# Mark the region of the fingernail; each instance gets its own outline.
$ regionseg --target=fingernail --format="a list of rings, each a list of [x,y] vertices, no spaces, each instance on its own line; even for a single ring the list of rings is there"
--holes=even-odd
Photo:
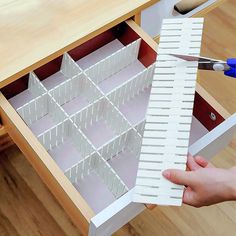
[[[165,178],[169,179],[170,177],[170,172],[167,170],[166,170],[162,172],[162,174]]]

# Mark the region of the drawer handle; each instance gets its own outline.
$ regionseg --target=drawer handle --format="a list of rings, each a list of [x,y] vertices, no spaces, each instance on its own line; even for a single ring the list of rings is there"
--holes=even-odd
[[[216,116],[213,112],[210,112],[210,117],[212,121],[216,121],[217,117]]]

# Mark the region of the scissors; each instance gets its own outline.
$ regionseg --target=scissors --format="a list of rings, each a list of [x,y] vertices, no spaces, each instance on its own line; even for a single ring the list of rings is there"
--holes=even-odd
[[[231,77],[236,78],[236,58],[230,58],[226,60],[228,61],[223,61],[215,59],[203,57],[194,56],[175,54],[169,54],[172,56],[182,59],[186,61],[198,61],[198,69],[205,70],[220,71],[224,71],[224,74]]]

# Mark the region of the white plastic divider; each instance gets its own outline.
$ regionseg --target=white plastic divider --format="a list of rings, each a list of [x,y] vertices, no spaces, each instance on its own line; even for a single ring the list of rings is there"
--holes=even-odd
[[[129,149],[132,152],[136,154],[134,155],[138,158],[139,152],[140,154],[141,144],[142,140],[140,135],[137,132],[137,131],[132,128],[130,128],[130,129],[120,135],[119,136],[114,138],[110,141],[101,147],[98,151],[101,155],[106,161],[113,158],[113,157],[117,155],[125,149]]]
[[[68,53],[64,53],[66,54],[63,54],[60,70],[49,76],[42,81],[42,82],[47,89],[48,90],[49,90],[71,78],[77,75],[82,72],[81,68],[78,66],[70,56]]]
[[[27,87],[25,90],[9,99],[9,101],[14,108],[17,109],[22,106],[26,104],[35,98],[47,92],[46,88],[43,85],[34,72],[30,72],[28,76]]]
[[[26,123],[30,126],[36,121],[48,114],[52,117],[53,120],[57,122],[61,122],[67,118],[68,116],[66,113],[51,95],[42,83],[37,77],[34,72],[31,72],[29,76],[28,87],[31,93],[35,95],[35,98],[30,101],[17,109],[17,111]],[[82,72],[79,67],[67,53],[65,53],[62,60],[61,71],[66,77],[72,77]]]
[[[141,123],[136,124],[134,128],[136,129],[134,130],[138,130],[137,131],[140,135],[142,137],[144,132],[145,126],[146,119],[145,121],[145,119],[143,120],[139,122]]]
[[[156,204],[163,205],[174,205],[178,206],[182,204],[182,199],[184,186],[174,184],[167,180],[162,176],[162,172],[166,169],[174,168],[184,170],[186,169],[186,165],[192,117],[193,106],[198,65],[198,62],[190,62],[179,59],[169,55],[174,53],[179,54],[196,55],[200,55],[201,37],[196,40],[195,36],[201,36],[203,25],[203,18],[192,18],[190,19],[167,19],[163,21],[159,47],[149,104],[146,119],[145,129],[143,137],[139,164],[133,201],[135,202]],[[175,42],[168,40],[173,37],[177,38]]]
[[[127,122],[120,114],[114,106],[105,98],[100,99],[89,106],[71,116],[71,119],[80,127],[78,128],[85,129],[91,125],[95,122],[102,120],[118,135],[125,131],[129,128],[129,124]]]
[[[85,73],[97,84],[98,84],[109,77],[131,64],[137,59],[141,41],[141,39],[138,39],[125,47],[119,50],[102,60],[85,70]]]
[[[23,119],[29,126],[46,115],[49,114],[55,122],[60,122],[66,119],[66,115],[59,105],[56,102],[51,96],[46,93],[45,93],[27,103],[21,107],[17,109],[17,111]]]
[[[60,69],[63,74],[68,78],[72,78],[74,76],[79,74],[80,72],[81,74],[81,69],[78,65],[70,56],[68,53],[64,53],[61,66],[61,69]]]
[[[117,87],[108,94],[107,96],[114,105],[118,107],[126,102],[130,100],[140,93],[146,88],[150,87],[152,83],[154,69],[156,64],[152,64],[152,65],[145,69],[144,70],[128,80],[121,85]]]
[[[35,97],[37,97],[47,92],[46,88],[43,85],[34,72],[30,72],[29,77],[28,84],[28,88],[31,93]]]
[[[81,132],[75,124],[69,119],[66,120],[51,128],[39,135],[38,136],[39,141],[40,141],[47,151],[51,150],[56,147],[63,143],[67,138],[71,138],[74,144],[81,156],[81,158],[85,158],[87,155],[91,154],[94,150],[91,145],[87,139]]]
[[[48,151],[53,149],[53,148],[58,146],[64,142],[66,137],[68,136],[68,124],[69,120],[68,119],[56,125],[45,131],[39,135],[37,137],[41,143],[45,148]]]
[[[62,105],[73,100],[74,99],[79,96],[83,96],[89,104],[96,100],[100,98],[102,95],[98,89],[96,87],[84,73],[81,73],[65,81],[49,91],[49,92],[55,99],[59,104],[60,105]]]
[[[93,171],[95,171],[97,175],[101,178],[110,191],[111,191],[115,198],[118,198],[126,192],[129,191],[127,187],[117,174],[114,171],[106,161],[96,152],[95,152],[82,160],[78,163],[67,170],[65,171],[65,175],[69,178],[72,183],[76,183],[80,181],[81,179],[85,178]]]

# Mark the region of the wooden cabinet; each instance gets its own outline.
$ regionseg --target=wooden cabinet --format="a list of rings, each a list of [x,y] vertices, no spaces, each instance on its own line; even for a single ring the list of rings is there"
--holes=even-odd
[[[106,5],[96,7],[95,2],[74,5],[82,11],[92,10],[90,15],[78,16],[72,5],[66,5],[62,8],[52,8],[56,13],[49,19],[51,12],[46,9],[45,18],[31,24],[28,20],[35,16],[30,15],[24,19],[26,24],[21,30],[35,25],[40,28],[25,33],[33,36],[29,39],[23,34],[23,39],[11,40],[8,44],[15,42],[24,43],[24,48],[19,48],[19,52],[8,57],[9,51],[3,51],[6,55],[5,69],[1,72],[0,81],[1,90],[0,99],[0,109],[1,119],[4,129],[18,146],[79,229],[86,235],[109,235],[118,229],[138,214],[146,207],[142,204],[132,203],[131,199],[137,167],[137,159],[149,95],[151,83],[153,65],[155,61],[157,44],[132,20],[125,20],[138,13],[142,9],[157,1],[142,1],[120,1],[119,5],[105,1]],[[227,118],[228,114],[201,86],[197,84],[194,112],[194,124],[192,128],[192,143]],[[61,10],[72,11],[72,16],[64,16]],[[31,10],[38,9],[32,2]],[[47,26],[54,19],[56,24]],[[12,52],[19,46],[14,45]],[[15,6],[16,10],[21,7]]]

